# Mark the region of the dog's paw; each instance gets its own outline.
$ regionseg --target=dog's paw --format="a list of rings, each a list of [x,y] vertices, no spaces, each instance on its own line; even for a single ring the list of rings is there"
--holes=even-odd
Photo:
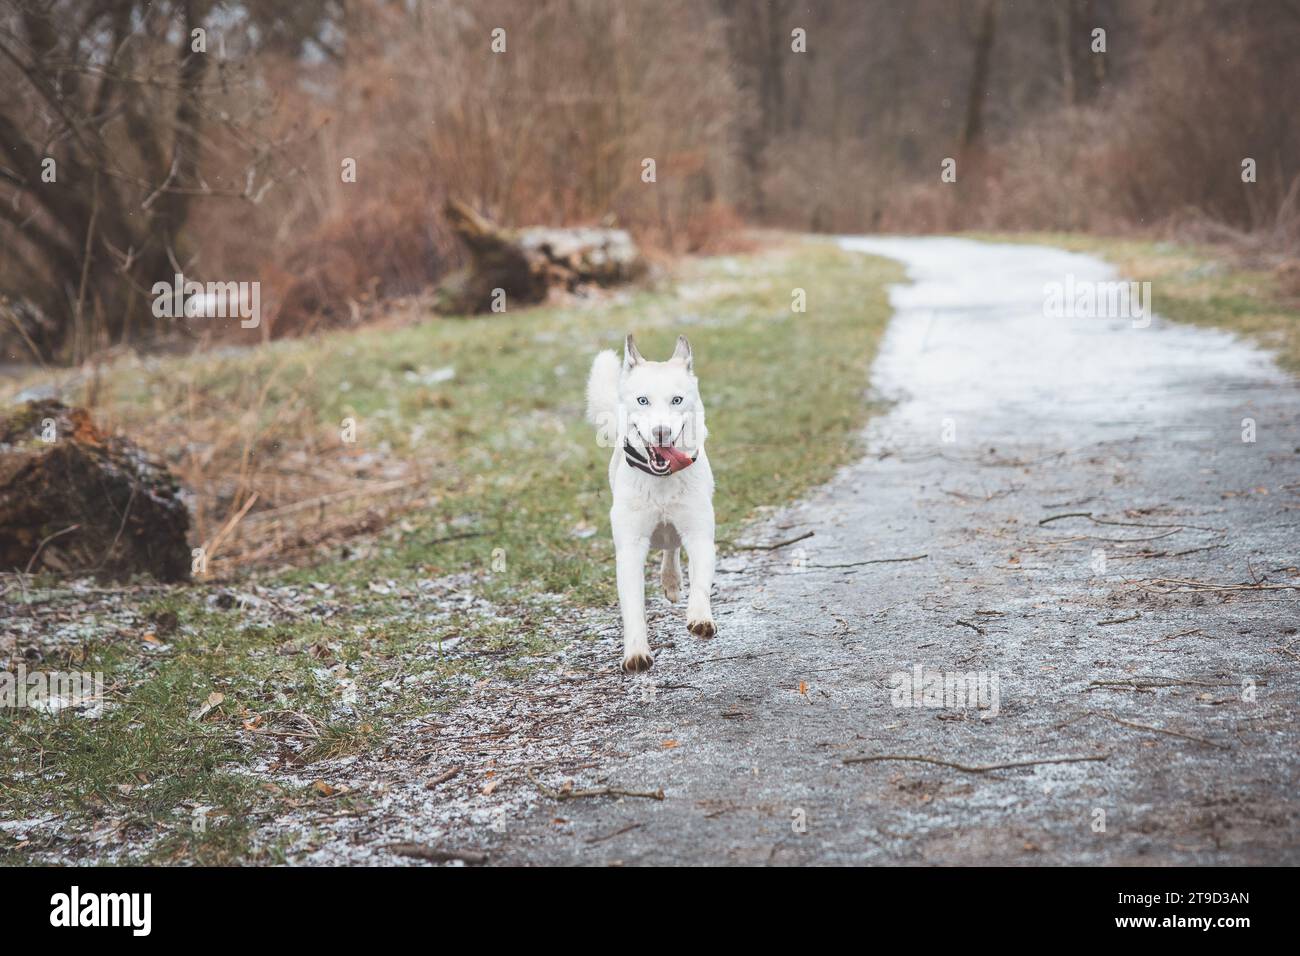
[[[664,584],[664,594],[668,602],[675,604],[681,600],[680,582],[670,582],[666,581]]]
[[[699,618],[688,618],[687,627],[690,633],[702,638],[709,638],[714,636],[716,632],[716,628],[711,616],[703,616]]]
[[[622,663],[622,668],[625,672],[632,673],[642,672],[650,669],[653,663],[653,657],[647,652],[645,653],[631,653],[624,657]]]

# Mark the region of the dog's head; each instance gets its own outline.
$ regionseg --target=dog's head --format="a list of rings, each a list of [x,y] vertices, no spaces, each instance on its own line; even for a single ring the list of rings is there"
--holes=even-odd
[[[692,349],[685,336],[679,336],[674,353],[666,362],[651,362],[642,357],[630,333],[626,338],[623,369],[620,385],[620,402],[626,415],[628,439],[636,446],[650,450],[670,461],[682,456],[687,460],[699,450],[705,440],[704,412],[694,371]]]

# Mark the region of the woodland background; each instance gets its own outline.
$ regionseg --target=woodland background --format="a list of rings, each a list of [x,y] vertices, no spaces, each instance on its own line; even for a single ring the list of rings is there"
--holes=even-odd
[[[809,4],[788,0],[326,0],[317,4],[273,0],[0,0],[0,327],[6,362],[78,362],[175,332],[150,313],[150,286],[179,272],[201,281],[261,280],[267,321],[246,336],[277,336],[363,320],[377,301],[428,289],[462,256],[440,215],[447,197],[459,198],[506,225],[618,223],[658,256],[724,249],[752,225],[834,233],[981,230],[1135,233],[1227,242],[1257,256],[1294,256],[1300,241],[1300,138],[1291,101],[1300,85],[1300,3],[1295,0],[828,0]],[[958,183],[939,180],[944,158],[957,159]],[[1242,183],[1241,163],[1256,160],[1257,182]],[[642,182],[643,159],[655,159],[656,183]],[[505,29],[506,52],[492,52],[492,30]],[[791,50],[794,30],[806,31],[806,53]],[[357,181],[344,183],[340,168],[354,159]],[[1105,53],[1092,52],[1098,28],[1105,30]],[[204,30],[206,51],[194,52],[196,29]],[[41,176],[52,157],[58,178]]]

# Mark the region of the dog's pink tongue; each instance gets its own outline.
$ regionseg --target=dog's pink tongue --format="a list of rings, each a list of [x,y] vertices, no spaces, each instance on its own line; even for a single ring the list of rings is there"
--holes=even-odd
[[[671,474],[683,469],[692,463],[692,458],[681,449],[675,447],[655,446],[654,450],[660,457],[668,461]]]

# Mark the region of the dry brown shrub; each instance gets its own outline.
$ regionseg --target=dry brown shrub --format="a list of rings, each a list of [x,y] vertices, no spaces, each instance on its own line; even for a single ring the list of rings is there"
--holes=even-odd
[[[360,322],[367,307],[379,299],[414,294],[427,289],[461,261],[461,253],[433,206],[422,204],[404,205],[374,200],[365,204],[354,215],[333,218],[303,238],[276,267],[278,272],[272,286],[281,285],[267,334],[276,337]]]

